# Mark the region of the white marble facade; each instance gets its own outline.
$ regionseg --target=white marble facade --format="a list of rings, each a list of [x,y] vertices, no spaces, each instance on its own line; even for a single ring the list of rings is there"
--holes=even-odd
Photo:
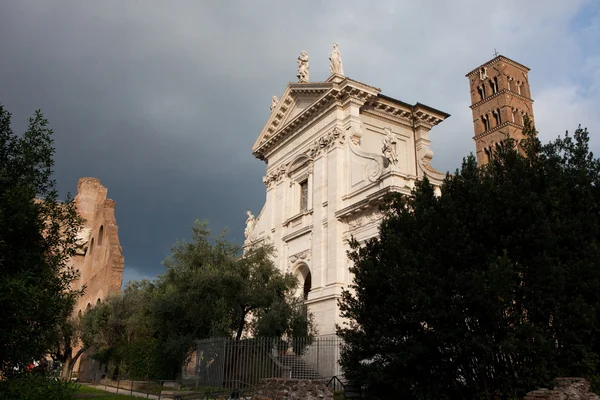
[[[273,101],[273,107],[269,118],[253,147],[253,155],[267,163],[265,178],[266,202],[256,218],[250,212],[247,221],[246,244],[268,240],[276,247],[276,263],[283,272],[293,272],[300,280],[299,294],[305,294],[306,303],[315,316],[320,335],[335,334],[335,324],[341,322],[337,302],[343,288],[351,282],[347,252],[351,235],[362,241],[378,235],[378,220],[377,201],[386,193],[392,191],[408,193],[417,179],[426,175],[438,185],[445,175],[429,166],[433,155],[430,149],[429,130],[450,115],[419,103],[412,105],[380,94],[380,90],[334,72],[326,82],[309,82],[289,83],[277,102]]]

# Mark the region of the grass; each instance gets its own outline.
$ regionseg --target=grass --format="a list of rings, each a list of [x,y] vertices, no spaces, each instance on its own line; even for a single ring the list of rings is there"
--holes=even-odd
[[[75,395],[75,399],[82,399],[115,400],[131,400],[136,398],[135,396],[131,396],[127,395],[111,393],[106,391],[90,387],[85,385],[81,385],[78,389]]]

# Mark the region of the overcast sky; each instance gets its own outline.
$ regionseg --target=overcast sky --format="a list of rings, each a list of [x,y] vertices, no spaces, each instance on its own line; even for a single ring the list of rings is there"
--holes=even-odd
[[[600,151],[600,0],[408,1],[312,1],[134,0],[56,1],[0,0],[0,100],[13,114],[13,128],[21,132],[34,109],[42,109],[56,135],[56,176],[61,192],[75,193],[79,176],[97,177],[108,189],[109,197],[116,201],[116,215],[125,261],[124,281],[154,276],[165,271],[161,264],[175,240],[189,238],[194,219],[207,219],[216,232],[227,226],[230,240],[242,242],[246,208],[258,215],[265,199],[264,163],[252,157],[251,148],[268,117],[271,95],[281,95],[287,83],[296,80],[296,59],[301,50],[309,52],[311,81],[322,81],[328,77],[328,57],[333,42],[338,41],[347,77],[381,88],[383,93],[407,102],[421,102],[453,115],[432,130],[433,166],[443,171],[457,169],[463,156],[474,150],[467,72],[493,57],[494,50],[531,68],[530,81],[537,127],[544,142],[581,124],[590,128],[592,149]]]

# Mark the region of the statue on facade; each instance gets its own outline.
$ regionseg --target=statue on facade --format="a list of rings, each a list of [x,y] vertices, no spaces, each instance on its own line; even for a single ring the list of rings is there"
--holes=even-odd
[[[299,83],[309,83],[309,58],[307,52],[303,50],[297,60],[298,64],[298,72],[297,76],[299,80]]]
[[[271,111],[273,111],[277,106],[279,102],[279,101],[276,95],[272,97],[272,102],[270,108]]]
[[[330,64],[330,72],[333,76],[333,74],[344,75],[343,68],[343,66],[341,56],[337,42],[333,44],[333,49],[329,58]]]
[[[256,223],[256,219],[250,210],[246,210],[246,214],[248,215],[248,218],[246,218],[246,228],[244,231],[244,237],[245,235],[247,240],[251,235],[253,230],[254,230],[254,226]]]
[[[390,163],[395,165],[398,162],[396,148],[397,141],[396,137],[388,126],[384,130],[386,136],[383,140],[383,147],[382,151],[385,157]]]
[[[244,233],[247,240],[251,235],[255,225],[256,221],[254,216],[250,210],[246,210],[247,215],[246,226]]]

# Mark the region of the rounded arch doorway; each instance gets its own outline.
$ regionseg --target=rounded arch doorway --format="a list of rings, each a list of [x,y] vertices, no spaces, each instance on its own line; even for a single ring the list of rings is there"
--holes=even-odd
[[[301,263],[296,266],[294,275],[298,280],[299,286],[298,284],[297,295],[299,297],[301,296],[303,300],[307,300],[309,294],[312,287],[312,277],[310,269],[307,264]]]

